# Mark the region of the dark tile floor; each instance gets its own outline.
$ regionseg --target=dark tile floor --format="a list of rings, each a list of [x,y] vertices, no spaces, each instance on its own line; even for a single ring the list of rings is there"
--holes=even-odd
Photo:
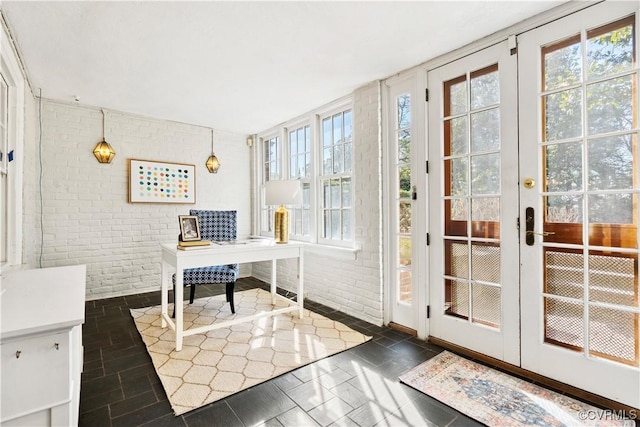
[[[398,376],[442,351],[439,347],[392,329],[373,325],[316,303],[304,301],[306,307],[373,337],[369,342],[295,370],[276,378],[177,417],[173,413],[162,386],[128,309],[160,304],[160,292],[141,294],[86,302],[86,322],[83,328],[84,364],[81,387],[80,412],[80,426],[249,426],[472,426],[480,424],[445,405],[399,382]],[[266,284],[252,277],[237,281],[236,291],[258,287],[269,288]],[[196,297],[204,297],[225,292],[222,286],[197,286]]]

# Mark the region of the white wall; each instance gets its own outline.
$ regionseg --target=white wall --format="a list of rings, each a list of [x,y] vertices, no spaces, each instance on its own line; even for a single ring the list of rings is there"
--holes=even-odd
[[[305,252],[304,271],[305,298],[315,301],[372,323],[381,325],[383,320],[382,209],[381,183],[382,165],[382,152],[380,134],[380,95],[378,81],[356,90],[353,95],[354,141],[353,181],[354,185],[355,242],[361,249],[357,254],[355,260],[346,260],[335,257],[318,255],[310,250]],[[278,262],[278,285],[295,292],[295,276],[297,269],[295,263],[287,260]],[[254,263],[253,268],[253,276],[266,281],[270,280],[270,263]]]
[[[111,164],[99,164],[92,153],[94,147],[102,138],[102,115],[99,109],[44,100],[42,104],[42,192],[39,191],[39,141],[38,122],[30,110],[27,115],[36,128],[36,135],[28,138],[25,159],[25,229],[30,231],[25,236],[25,259],[36,267],[40,264],[40,195],[42,195],[44,233],[41,267],[87,264],[87,300],[157,290],[160,285],[160,243],[176,241],[179,230],[177,217],[192,208],[238,210],[238,236],[250,235],[250,152],[244,135],[215,131],[214,149],[222,165],[217,174],[210,174],[203,165],[211,150],[211,131],[207,128],[106,110],[106,140],[115,148],[116,156]],[[128,158],[196,164],[196,204],[128,204]],[[242,266],[241,275],[249,274],[251,266]]]

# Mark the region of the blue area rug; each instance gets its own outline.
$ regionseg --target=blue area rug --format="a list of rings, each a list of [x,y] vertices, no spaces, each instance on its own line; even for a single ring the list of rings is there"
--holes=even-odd
[[[635,421],[623,418],[624,414],[595,407],[520,379],[519,379],[445,351],[401,376],[400,381],[489,426],[635,426]],[[633,416],[637,414],[627,414]]]

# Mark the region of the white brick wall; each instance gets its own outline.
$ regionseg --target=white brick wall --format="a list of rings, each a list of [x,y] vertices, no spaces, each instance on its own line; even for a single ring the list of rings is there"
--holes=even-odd
[[[44,233],[42,267],[87,264],[87,300],[157,290],[160,285],[160,243],[176,241],[179,231],[177,215],[188,214],[189,208],[208,209],[233,209],[238,211],[238,236],[242,237],[250,235],[250,151],[246,144],[246,135],[215,131],[214,148],[222,166],[217,174],[209,174],[204,164],[211,151],[211,132],[208,128],[148,118],[107,110],[105,138],[115,148],[116,156],[111,164],[99,164],[91,152],[102,137],[102,115],[100,110],[44,100],[42,110],[42,144],[43,168],[42,193]],[[128,158],[196,164],[196,205],[161,204],[128,204]],[[37,140],[37,121],[30,110],[27,115],[36,129],[36,137],[28,138],[25,154],[25,259],[37,267],[40,254],[40,228],[38,179],[39,167]],[[251,266],[242,266],[240,275],[248,275]]]
[[[354,186],[355,241],[363,249],[357,253],[356,261],[338,259],[307,252],[304,265],[305,293],[306,298],[326,305],[372,323],[381,325],[383,321],[382,254],[381,163],[380,120],[379,83],[375,82],[357,90],[353,95],[354,103],[354,163],[353,178]],[[295,275],[297,270],[295,261],[278,261],[278,285],[295,292]],[[253,276],[268,281],[270,277],[270,263],[253,263]]]

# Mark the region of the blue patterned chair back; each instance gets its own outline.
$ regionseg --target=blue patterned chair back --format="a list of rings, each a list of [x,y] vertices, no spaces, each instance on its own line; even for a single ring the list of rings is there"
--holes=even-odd
[[[202,239],[214,241],[225,241],[237,239],[237,213],[235,210],[229,211],[203,210],[199,210],[191,209],[190,214],[198,217],[201,235]]]

